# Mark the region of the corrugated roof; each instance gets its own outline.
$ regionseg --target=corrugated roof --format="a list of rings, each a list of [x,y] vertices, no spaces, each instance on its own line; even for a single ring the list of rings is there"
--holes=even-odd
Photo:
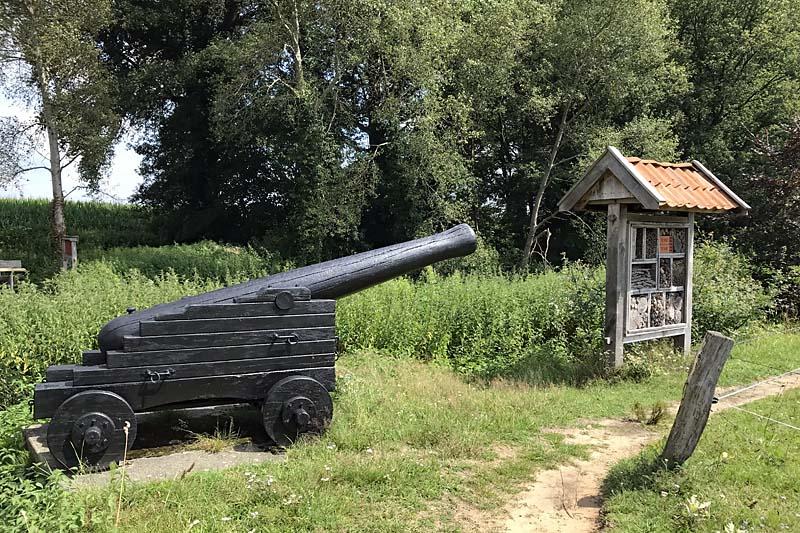
[[[745,214],[751,207],[696,159],[689,163],[668,163],[625,156],[613,146],[608,146],[605,153],[594,162],[581,179],[575,183],[559,202],[559,211],[590,209],[617,202],[636,203],[646,210],[657,211],[721,212],[734,211]],[[615,190],[608,182],[609,175],[617,179],[625,191]]]
[[[680,209],[719,211],[726,211],[738,209],[740,205],[727,193],[705,176],[704,172],[692,163],[668,163],[627,156],[627,160],[642,177],[646,179],[665,200],[665,207]]]

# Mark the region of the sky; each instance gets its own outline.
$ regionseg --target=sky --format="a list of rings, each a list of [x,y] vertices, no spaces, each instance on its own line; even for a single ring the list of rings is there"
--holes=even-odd
[[[106,194],[90,197],[85,190],[78,189],[68,195],[67,200],[96,200],[126,202],[142,181],[138,169],[141,159],[128,145],[128,140],[123,139],[114,147],[114,155],[105,178],[101,183],[101,191]],[[23,174],[18,183],[4,189],[0,187],[0,198],[52,198],[52,189],[49,172],[45,170],[35,170]],[[0,94],[0,117],[15,116],[21,120],[28,120],[34,110],[32,110]],[[77,178],[77,165],[74,163],[65,170],[63,177],[63,190],[66,195],[81,183]],[[43,153],[47,153],[44,149],[40,148]],[[34,165],[40,163],[33,161]]]

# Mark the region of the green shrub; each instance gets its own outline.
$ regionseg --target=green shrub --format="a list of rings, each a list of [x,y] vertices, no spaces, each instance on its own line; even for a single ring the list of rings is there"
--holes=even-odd
[[[96,334],[109,319],[124,313],[126,308],[131,306],[141,308],[220,287],[219,281],[196,278],[180,280],[174,273],[167,273],[151,280],[135,270],[120,275],[109,263],[83,263],[78,270],[59,274],[41,286],[27,283],[19,286],[15,293],[5,288],[0,289],[0,407],[18,401],[27,394],[31,384],[40,381],[47,365],[79,362],[82,351],[97,347]]]
[[[149,214],[141,208],[130,205],[95,202],[67,202],[65,206],[65,216],[68,234],[79,236],[79,259],[93,250],[114,247],[161,244]],[[32,278],[38,281],[52,274],[54,266],[51,254],[50,219],[50,203],[45,200],[30,200],[0,199],[0,259],[20,259]]]
[[[603,372],[604,269],[572,264],[560,270],[522,277],[495,275],[440,276],[428,267],[417,282],[402,277],[340,300],[336,323],[344,350],[372,347],[403,355],[445,363],[466,375],[481,377],[512,376],[535,382],[582,382]],[[40,286],[24,284],[15,292],[0,288],[0,406],[15,403],[29,394],[31,384],[40,381],[47,365],[79,361],[82,350],[96,348],[96,336],[101,326],[130,306],[141,308],[220,287],[222,276],[228,284],[273,268],[253,252],[207,244],[135,250],[110,255],[111,262],[83,262],[78,271],[62,273]],[[710,244],[697,247],[694,307],[696,338],[709,328],[729,333],[751,321],[761,319],[771,297],[751,276],[747,261],[724,245]],[[121,271],[131,265],[143,265],[149,277],[137,270]],[[633,374],[645,380],[650,368],[640,368]],[[168,266],[181,272],[161,272]],[[644,357],[644,367],[653,362]]]
[[[121,272],[136,269],[148,277],[155,278],[163,273],[171,271],[184,279],[198,278],[205,279],[213,278],[232,282],[264,276],[268,274],[286,269],[287,265],[283,264],[278,256],[262,251],[258,254],[253,248],[221,245],[210,241],[204,241],[196,244],[178,244],[156,247],[144,246],[95,251],[88,258],[101,259],[114,265],[115,269]]]
[[[601,360],[602,303],[603,299],[602,277],[599,271],[575,265],[556,272],[516,279],[499,276],[452,276],[442,279],[429,270],[423,282],[413,283],[406,279],[394,280],[341,300],[338,311],[338,332],[345,349],[368,346],[427,359],[445,361],[462,373],[484,377],[492,377],[505,374],[525,374],[525,378],[541,380],[569,380],[594,371]]]
[[[22,428],[31,423],[28,406],[23,404],[18,404],[7,410],[0,411],[0,503],[0,530],[5,531],[24,531],[33,532],[56,531],[84,531],[86,514],[79,502],[62,489],[64,474],[59,471],[50,473],[31,465],[29,455],[22,442]]]
[[[753,278],[753,266],[744,255],[734,251],[729,244],[722,242],[707,242],[695,248],[695,259],[693,301],[693,335],[697,340],[708,330],[731,333],[753,321],[763,320],[773,303],[774,291],[765,288]]]

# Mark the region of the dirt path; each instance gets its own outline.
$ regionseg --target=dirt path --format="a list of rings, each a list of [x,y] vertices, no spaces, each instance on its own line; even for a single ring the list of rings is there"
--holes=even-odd
[[[611,466],[622,459],[635,455],[645,446],[661,437],[662,430],[654,431],[637,422],[613,420],[595,421],[583,428],[557,430],[566,436],[565,442],[590,446],[592,450],[588,460],[579,460],[556,469],[544,471],[537,474],[535,482],[513,499],[505,509],[505,523],[492,523],[489,527],[515,533],[530,532],[588,533],[599,530],[602,501],[600,490],[601,484]],[[724,397],[731,389],[716,391],[721,401],[712,407],[712,413],[778,394],[784,391],[800,387],[800,374],[791,374],[768,381],[729,397]]]

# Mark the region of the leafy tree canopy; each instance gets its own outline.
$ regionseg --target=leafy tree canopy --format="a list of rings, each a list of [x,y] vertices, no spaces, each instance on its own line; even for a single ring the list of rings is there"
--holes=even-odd
[[[470,0],[457,2],[446,0],[272,0],[264,3],[245,0],[114,0],[113,22],[102,35],[103,51],[118,81],[120,110],[147,134],[139,145],[146,179],[137,199],[167,214],[170,236],[180,241],[205,237],[258,242],[303,260],[314,260],[413,237],[461,221],[471,222],[509,267],[534,258],[551,260],[563,252],[576,258],[601,239],[602,223],[555,212],[556,201],[608,143],[629,154],[670,160],[699,157],[737,188],[747,191],[744,165],[759,164],[752,151],[758,132],[788,123],[798,112],[798,16],[790,0]]]

